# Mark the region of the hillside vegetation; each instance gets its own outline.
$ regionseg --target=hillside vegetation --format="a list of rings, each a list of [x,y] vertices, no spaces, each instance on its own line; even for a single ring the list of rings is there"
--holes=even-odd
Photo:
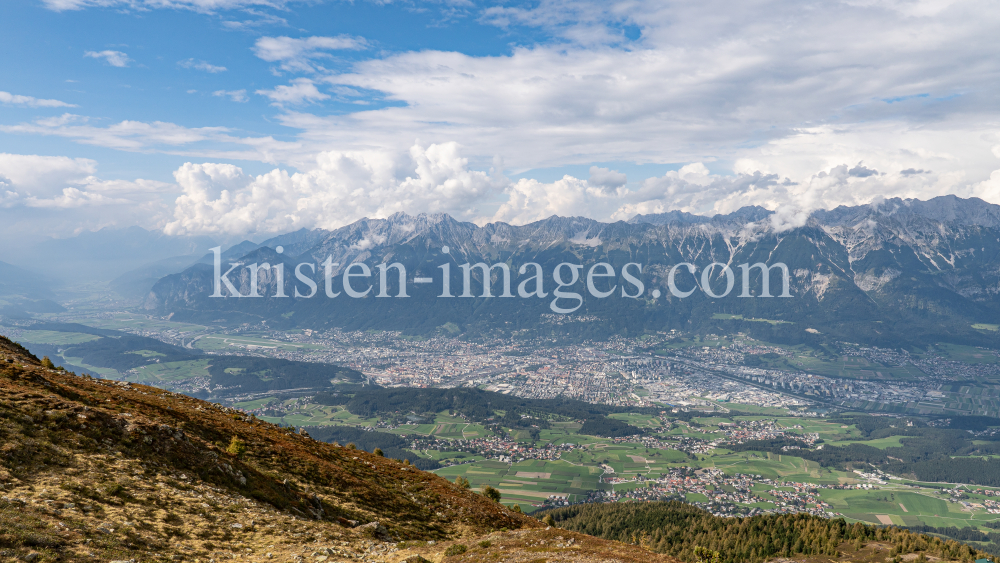
[[[228,408],[145,386],[87,378],[47,367],[21,347],[0,336],[0,557],[33,561],[200,560],[241,557],[245,560],[301,560],[304,556],[398,562],[416,554],[439,560],[449,548],[458,555],[450,560],[500,553],[495,544],[519,552],[516,546],[549,545],[541,550],[563,550],[568,560],[602,560],[604,553],[628,560],[648,560],[649,552],[575,534],[547,534],[537,520],[518,514],[481,495],[403,463],[352,448],[327,444]]]
[[[952,540],[946,540],[893,527],[877,527],[860,523],[848,524],[843,519],[826,519],[804,514],[786,515],[763,515],[746,518],[719,518],[699,508],[676,501],[663,502],[574,505],[549,511],[556,525],[578,532],[635,544],[694,563],[707,558],[701,549],[719,552],[720,563],[759,563],[776,558],[820,558],[839,560],[864,554],[865,558],[895,562],[920,558],[969,563],[990,554]]]

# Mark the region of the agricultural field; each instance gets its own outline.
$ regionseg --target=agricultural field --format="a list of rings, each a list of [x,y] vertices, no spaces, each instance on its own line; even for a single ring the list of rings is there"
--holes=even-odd
[[[554,495],[573,501],[579,500],[590,491],[610,487],[599,482],[602,471],[599,467],[588,465],[578,465],[562,460],[527,460],[511,464],[489,460],[451,466],[435,471],[435,473],[450,480],[461,476],[468,479],[473,489],[478,490],[487,484],[501,491],[504,504],[510,505],[519,504],[526,511],[534,510],[535,506]]]
[[[138,367],[134,370],[137,375],[129,375],[126,380],[152,385],[158,385],[168,382],[185,380],[194,377],[209,377],[208,369],[209,365],[209,359],[158,363]]]
[[[81,333],[49,331],[45,330],[22,330],[20,340],[27,344],[44,344],[57,346],[61,345],[80,344],[97,340],[100,338],[99,336]]]
[[[207,352],[229,351],[234,348],[246,350],[267,349],[286,351],[297,351],[301,352],[322,349],[321,346],[310,344],[294,343],[242,335],[237,336],[229,335],[206,335],[199,338],[193,343],[194,347]]]
[[[154,331],[158,332],[171,331],[194,334],[204,332],[211,332],[210,328],[202,325],[176,322],[127,313],[113,313],[109,315],[96,315],[87,317],[85,324],[92,327],[111,330],[134,331]],[[45,318],[46,314],[39,317]]]

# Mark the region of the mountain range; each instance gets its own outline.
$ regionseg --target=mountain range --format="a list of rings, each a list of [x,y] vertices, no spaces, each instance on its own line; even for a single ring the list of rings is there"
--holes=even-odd
[[[427,334],[453,325],[470,334],[500,331],[548,332],[554,328],[579,338],[675,329],[713,332],[744,331],[773,341],[796,342],[830,338],[890,345],[914,345],[943,340],[995,346],[1000,318],[1000,207],[978,199],[943,196],[926,201],[887,199],[874,204],[814,212],[802,226],[785,230],[772,225],[772,211],[750,206],[729,214],[705,217],[679,212],[636,216],[628,222],[605,223],[581,217],[553,217],[523,226],[495,223],[479,226],[444,215],[393,215],[385,219],[364,219],[332,231],[299,231],[225,252],[226,271],[231,263],[285,264],[282,289],[287,296],[308,289],[291,274],[299,263],[315,264],[302,270],[319,288],[316,298],[280,298],[275,276],[263,271],[258,281],[259,299],[213,298],[214,270],[208,259],[157,281],[144,302],[147,310],[182,320],[310,328],[388,329]],[[484,279],[476,268],[469,279],[473,297],[442,299],[443,264],[450,263],[450,285],[456,295],[463,290],[462,263],[509,264],[514,289],[525,277],[517,269],[533,261],[545,272],[545,298],[482,297]],[[636,295],[621,269],[630,262],[642,264],[642,296],[595,299],[585,288],[587,270],[597,262],[608,262],[616,273],[602,282]],[[323,296],[323,261],[335,262],[333,290],[338,291],[346,265],[360,261],[370,267],[372,290],[362,299]],[[573,289],[582,297],[559,302],[583,305],[560,321],[552,316],[553,270],[562,262],[585,265]],[[761,298],[761,269],[749,269],[750,297],[741,297],[742,273],[739,264],[787,264],[791,298]],[[378,298],[378,264],[399,262],[406,267],[408,298]],[[249,269],[243,267],[232,272],[233,285],[243,296],[251,293]],[[675,286],[699,290],[684,298],[673,295],[668,285],[670,269],[676,269]],[[770,271],[771,295],[781,292],[780,270]],[[388,296],[399,293],[395,270],[388,270]],[[734,271],[733,290],[721,298],[727,283],[722,264]],[[490,272],[494,295],[502,293],[500,270]],[[719,263],[705,279],[699,275],[712,262]],[[682,262],[694,264],[697,276],[689,274]],[[430,278],[434,283],[414,285],[417,277]]]

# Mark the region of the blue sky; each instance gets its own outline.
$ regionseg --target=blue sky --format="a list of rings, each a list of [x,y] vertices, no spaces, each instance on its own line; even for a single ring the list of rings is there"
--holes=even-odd
[[[145,11],[118,6],[102,9],[53,11],[38,1],[16,1],[0,5],[0,46],[6,54],[0,90],[41,98],[54,98],[85,108],[93,120],[110,124],[128,119],[146,122],[166,121],[186,127],[223,126],[245,134],[293,141],[297,133],[271,119],[270,99],[252,92],[285,84],[289,80],[270,71],[273,65],[253,55],[254,44],[261,36],[361,36],[370,44],[363,49],[338,51],[321,61],[326,69],[347,70],[351,64],[383,53],[430,49],[455,50],[478,56],[510,54],[512,45],[545,39],[538,30],[503,29],[477,22],[469,13],[433,7],[396,7],[372,3],[294,4],[283,10],[224,10],[206,13],[175,9]],[[83,147],[71,141],[25,135],[0,135],[0,151],[69,154],[100,160],[104,168],[123,178],[140,175],[165,181],[186,158],[128,153],[96,147]],[[2,108],[6,124],[66,113],[64,107],[41,111],[37,108],[9,105]],[[130,58],[125,67],[116,67],[100,59],[84,57],[86,51],[100,52],[109,50],[123,52]],[[322,116],[358,111],[358,105],[332,100],[313,110]],[[232,103],[231,97],[211,95],[219,90],[249,92],[246,103]],[[364,97],[369,109],[392,104],[376,91]],[[253,159],[242,164],[255,171],[269,169]],[[229,27],[226,22],[259,22],[259,25]]]
[[[5,55],[0,80],[0,234],[10,237],[68,236],[86,230],[139,225],[177,235],[261,236],[304,227],[335,228],[358,219],[400,212],[450,213],[463,220],[526,223],[553,214],[586,216],[608,221],[675,209],[712,214],[757,204],[780,211],[775,228],[795,226],[816,208],[865,203],[878,196],[927,197],[948,193],[1000,202],[1000,113],[994,99],[1000,80],[998,13],[989,2],[966,0],[883,0],[804,3],[781,0],[688,3],[665,1],[406,2],[258,0],[20,0],[0,3],[0,47]],[[860,164],[878,173],[861,176],[849,172]]]

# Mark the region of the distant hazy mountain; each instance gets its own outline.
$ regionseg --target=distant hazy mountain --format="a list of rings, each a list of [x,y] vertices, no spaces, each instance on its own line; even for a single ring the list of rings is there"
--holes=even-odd
[[[199,253],[182,256],[177,256],[155,261],[124,273],[110,282],[111,289],[126,297],[141,298],[148,294],[157,281],[165,276],[181,271],[198,262],[201,257]]]
[[[160,260],[197,253],[199,257],[208,248],[216,245],[214,239],[207,237],[175,237],[137,227],[124,229],[107,228],[94,232],[85,232],[70,238],[45,240],[33,245],[1,248],[0,255],[3,259],[44,275],[52,280],[56,286],[78,286],[83,283],[98,282],[108,282],[127,272]]]
[[[709,218],[680,213],[638,216],[629,222],[605,223],[583,218],[554,217],[520,227],[497,222],[481,227],[442,215],[395,215],[383,220],[365,219],[331,232],[293,233],[284,254],[276,254],[272,240],[246,253],[238,262],[285,264],[285,294],[294,293],[296,263],[320,264],[329,257],[336,263],[364,262],[373,269],[372,283],[378,284],[377,263],[399,262],[407,266],[409,299],[374,297],[377,287],[364,299],[322,297],[322,266],[311,276],[319,285],[320,296],[312,298],[212,299],[212,267],[206,262],[160,280],[150,293],[146,307],[178,318],[305,327],[335,326],[431,332],[450,322],[470,332],[499,329],[540,331],[551,330],[552,271],[562,261],[588,266],[605,260],[615,267],[616,275],[606,283],[633,291],[620,272],[627,262],[644,263],[642,299],[587,297],[583,279],[573,288],[584,295],[584,305],[571,315],[593,322],[563,323],[560,329],[584,336],[677,328],[710,331],[743,330],[774,339],[796,340],[835,338],[903,345],[946,339],[989,343],[997,340],[992,326],[1000,321],[1000,206],[948,196],[926,201],[891,199],[877,204],[816,212],[802,228],[775,232],[766,209],[751,207]],[[548,298],[438,298],[442,281],[441,264],[450,263],[452,293],[462,291],[461,263],[509,263],[513,274],[512,291],[520,281],[516,268],[531,261],[543,265]],[[666,281],[672,265],[689,261],[701,270],[712,261],[733,266],[736,287],[724,298],[711,298],[700,290],[684,300],[671,295]],[[791,299],[741,298],[741,263],[787,263],[791,274]],[[250,293],[250,276],[244,268],[231,277],[241,293]],[[273,278],[262,273],[259,293],[273,297],[277,289]],[[718,267],[709,281],[713,292],[722,294],[726,283]],[[677,284],[693,289],[701,283],[680,268]],[[780,277],[771,273],[771,292],[780,293]],[[482,278],[473,274],[473,293],[480,296]],[[750,284],[759,295],[760,277],[755,269]],[[496,270],[491,281],[494,294],[502,292]],[[433,278],[432,284],[414,285],[413,277]],[[732,316],[776,322],[741,320]]]
[[[44,299],[52,297],[52,292],[47,281],[37,274],[4,262],[0,262],[0,296],[17,296],[35,299]]]
[[[213,264],[214,254],[210,252],[202,254],[205,249],[215,244],[209,240],[195,239],[194,244],[206,244],[210,245],[197,248],[198,253],[171,257],[144,264],[119,276],[110,282],[110,287],[123,296],[141,298],[146,296],[159,279],[171,274],[178,273],[197,263],[204,264]],[[313,230],[301,230],[271,238],[259,244],[246,240],[225,249],[222,253],[222,261],[235,261],[261,247],[274,247],[282,246],[284,251],[292,255],[302,254],[324,238],[329,232],[321,229]]]
[[[30,317],[30,313],[43,313],[64,311],[63,307],[52,300],[54,296],[47,280],[37,274],[4,262],[0,262],[0,315],[10,317]]]

